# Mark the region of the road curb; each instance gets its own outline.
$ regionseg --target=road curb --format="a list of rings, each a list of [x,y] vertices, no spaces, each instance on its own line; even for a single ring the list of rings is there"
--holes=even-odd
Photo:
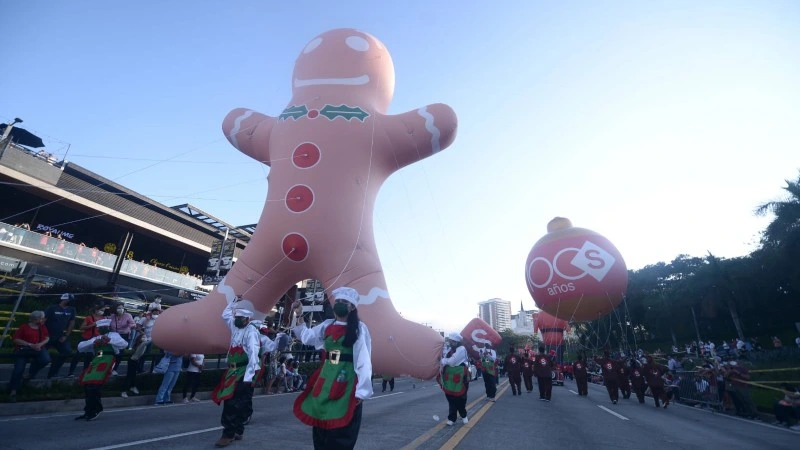
[[[75,412],[83,410],[85,403],[82,397],[72,399],[49,401],[40,401],[9,403],[0,404],[0,417],[20,416],[42,414],[66,412]],[[155,406],[155,395],[131,395],[127,398],[123,398],[119,396],[107,397],[103,397],[102,401],[104,408],[121,408],[143,406]],[[209,400],[212,392],[208,392],[198,392],[195,397],[202,400]],[[176,404],[182,400],[182,395],[173,391],[172,397]]]

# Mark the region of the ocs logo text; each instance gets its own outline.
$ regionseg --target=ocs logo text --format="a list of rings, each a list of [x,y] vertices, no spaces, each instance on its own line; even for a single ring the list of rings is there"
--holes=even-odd
[[[547,288],[548,294],[552,296],[576,291],[573,281],[589,276],[600,282],[604,279],[616,261],[613,255],[587,239],[581,248],[570,247],[564,248],[557,252],[551,261],[541,256],[534,258],[528,265],[526,273],[528,285],[533,288],[540,289]],[[561,270],[559,264],[563,264],[572,254],[569,264],[580,271],[578,275],[568,275]],[[535,280],[533,275],[535,270],[537,275]],[[545,281],[539,281],[543,276]]]

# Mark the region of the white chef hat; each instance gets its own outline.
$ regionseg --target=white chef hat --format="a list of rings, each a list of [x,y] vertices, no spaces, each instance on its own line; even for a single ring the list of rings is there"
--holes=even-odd
[[[236,309],[234,315],[235,317],[239,317],[252,318],[254,313],[252,311],[244,309]]]
[[[332,293],[334,300],[344,300],[349,302],[355,306],[358,306],[359,300],[359,296],[358,292],[354,289],[349,287],[340,287],[333,290]]]
[[[457,332],[450,332],[447,337],[449,339],[456,342],[462,342],[462,336]]]
[[[101,319],[96,322],[96,326],[99,327],[110,327],[111,323],[111,319]]]

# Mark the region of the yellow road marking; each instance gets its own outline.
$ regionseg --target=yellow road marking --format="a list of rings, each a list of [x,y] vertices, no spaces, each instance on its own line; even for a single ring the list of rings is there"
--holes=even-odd
[[[475,414],[470,418],[469,423],[460,428],[439,450],[451,450],[455,448],[467,434],[475,424],[479,421],[486,411],[492,407],[494,403],[492,402],[488,402]],[[505,386],[496,396],[496,398],[501,396],[504,392],[508,390],[508,386]]]
[[[413,450],[417,448],[432,437],[438,432],[446,426],[445,421],[443,421],[410,443],[401,449],[404,450]],[[505,381],[500,384],[501,389],[495,397],[496,398],[500,397],[500,395],[508,389],[507,381]],[[484,401],[484,396],[475,400],[466,406],[466,409],[469,410],[479,402]],[[487,405],[491,405],[490,401]],[[469,426],[470,424],[465,425]]]

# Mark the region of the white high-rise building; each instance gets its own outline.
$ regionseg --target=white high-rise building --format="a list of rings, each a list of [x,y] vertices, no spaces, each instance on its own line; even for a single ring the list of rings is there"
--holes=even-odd
[[[511,302],[497,298],[479,302],[479,317],[497,331],[503,331],[511,328]]]

